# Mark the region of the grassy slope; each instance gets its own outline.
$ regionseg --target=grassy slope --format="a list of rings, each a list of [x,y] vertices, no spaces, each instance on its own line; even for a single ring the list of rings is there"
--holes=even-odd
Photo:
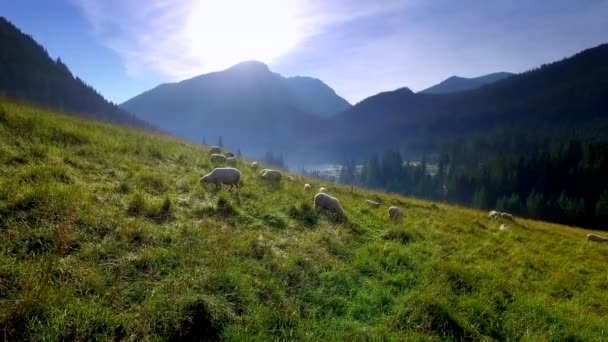
[[[349,218],[343,224],[311,209],[312,194],[302,191],[302,181],[274,186],[263,184],[247,166],[239,165],[246,182],[239,195],[203,188],[197,183],[200,176],[211,168],[204,148],[175,139],[49,113],[34,108],[2,101],[0,105],[0,320],[0,338],[38,340],[111,338],[158,340],[203,336],[266,341],[272,339],[327,340],[400,339],[405,336],[424,339],[565,339],[608,340],[608,276],[606,270],[608,245],[585,242],[585,230],[523,220],[504,233],[481,212],[443,205],[436,208],[424,201],[327,184],[330,193],[340,198]],[[394,203],[405,208],[405,220],[396,226],[387,220],[386,205]],[[382,209],[368,209],[362,201],[372,197],[384,203]]]

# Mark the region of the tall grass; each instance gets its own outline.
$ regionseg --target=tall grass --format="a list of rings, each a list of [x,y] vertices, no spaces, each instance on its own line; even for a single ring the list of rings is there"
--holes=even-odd
[[[608,246],[585,241],[586,230],[526,220],[507,224],[511,230],[504,232],[482,212],[391,195],[322,183],[331,194],[339,198],[346,212],[347,221],[313,210],[311,193],[304,192],[300,183],[264,184],[251,169],[241,166],[245,186],[237,193],[201,187],[197,179],[211,167],[204,148],[169,137],[102,124],[2,101],[0,105],[0,337],[7,340],[317,340],[608,340],[608,280],[606,273]],[[403,207],[405,215],[402,223],[391,223],[385,210],[390,203]],[[384,204],[380,209],[371,209],[363,202],[367,197]]]

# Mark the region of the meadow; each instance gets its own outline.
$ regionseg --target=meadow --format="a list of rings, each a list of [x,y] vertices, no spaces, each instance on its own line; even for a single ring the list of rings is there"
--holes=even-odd
[[[0,339],[38,341],[77,340],[202,340],[255,341],[284,340],[318,341],[399,340],[563,340],[608,341],[608,244],[588,242],[584,236],[593,231],[522,219],[514,223],[488,220],[486,212],[305,179],[273,185],[261,181],[245,160],[238,163],[245,184],[238,193],[202,187],[198,179],[213,168],[204,147],[167,136],[90,121],[0,99]],[[343,204],[347,220],[314,211],[312,204],[313,193],[302,190],[305,182],[324,187]],[[405,216],[401,223],[390,222],[386,210],[390,204],[403,208]],[[366,198],[383,203],[379,210],[367,207]],[[510,230],[497,229],[504,222]]]

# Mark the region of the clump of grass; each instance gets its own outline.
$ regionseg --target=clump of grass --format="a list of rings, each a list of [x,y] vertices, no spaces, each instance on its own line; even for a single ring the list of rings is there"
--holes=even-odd
[[[170,196],[165,196],[162,200],[155,205],[149,209],[146,215],[147,217],[152,219],[158,223],[166,222],[174,219],[174,207],[171,200]]]
[[[134,216],[138,216],[143,215],[148,211],[148,202],[144,194],[140,191],[139,191],[132,195],[128,203],[127,207],[127,211],[130,215]]]
[[[414,331],[429,333],[443,339],[454,340],[474,340],[478,338],[477,332],[456,315],[446,302],[441,301],[439,294],[437,297],[429,296],[414,298],[414,296],[408,297],[405,303],[403,311],[399,312],[397,320],[397,325],[400,329]]]
[[[221,216],[226,218],[229,217],[234,217],[239,216],[239,212],[234,206],[231,202],[224,194],[220,194],[220,196],[218,197],[216,209],[217,214]]]
[[[319,218],[318,214],[310,204],[305,202],[298,205],[292,205],[289,210],[289,214],[292,218],[297,220],[305,225],[309,227],[315,226],[318,222]]]
[[[140,176],[140,186],[148,193],[153,195],[157,195],[162,194],[166,191],[168,187],[165,178],[159,173],[145,173]]]
[[[148,152],[150,156],[151,157],[157,160],[162,160],[164,159],[164,155],[163,153],[158,146],[154,145],[149,145],[148,148]]]
[[[148,198],[140,191],[139,191],[132,195],[127,206],[127,212],[133,216],[142,216],[153,220],[158,223],[162,223],[174,219],[174,208],[171,199],[168,195],[159,201],[155,201]]]
[[[274,214],[267,213],[262,216],[262,220],[264,224],[274,228],[280,229],[284,229],[287,227],[287,223],[284,218],[278,215]]]
[[[131,187],[128,182],[124,181],[123,181],[119,183],[116,188],[116,192],[122,194],[127,194],[131,192]]]
[[[403,244],[407,244],[414,240],[414,234],[404,229],[405,228],[393,228],[387,231],[384,235],[384,239],[389,240],[395,241]]]
[[[10,197],[8,205],[4,208],[5,212],[0,214],[7,222],[11,219],[36,224],[49,223],[61,221],[66,217],[70,217],[72,212],[77,211],[78,199],[79,193],[63,185],[50,181],[40,184],[36,184],[20,187],[20,191]]]

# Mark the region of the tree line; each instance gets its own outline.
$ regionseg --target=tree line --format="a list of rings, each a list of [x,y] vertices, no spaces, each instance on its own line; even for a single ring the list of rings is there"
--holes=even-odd
[[[459,204],[486,210],[495,209],[521,216],[566,224],[601,229],[608,228],[608,143],[602,140],[588,139],[558,139],[526,144],[513,148],[513,139],[493,137],[492,142],[480,140],[456,141],[444,145],[440,152],[429,158],[425,156],[415,162],[404,161],[399,151],[389,149],[368,159],[358,171],[356,161],[345,162],[341,169],[339,181],[427,199]],[[500,152],[489,153],[489,149]]]

